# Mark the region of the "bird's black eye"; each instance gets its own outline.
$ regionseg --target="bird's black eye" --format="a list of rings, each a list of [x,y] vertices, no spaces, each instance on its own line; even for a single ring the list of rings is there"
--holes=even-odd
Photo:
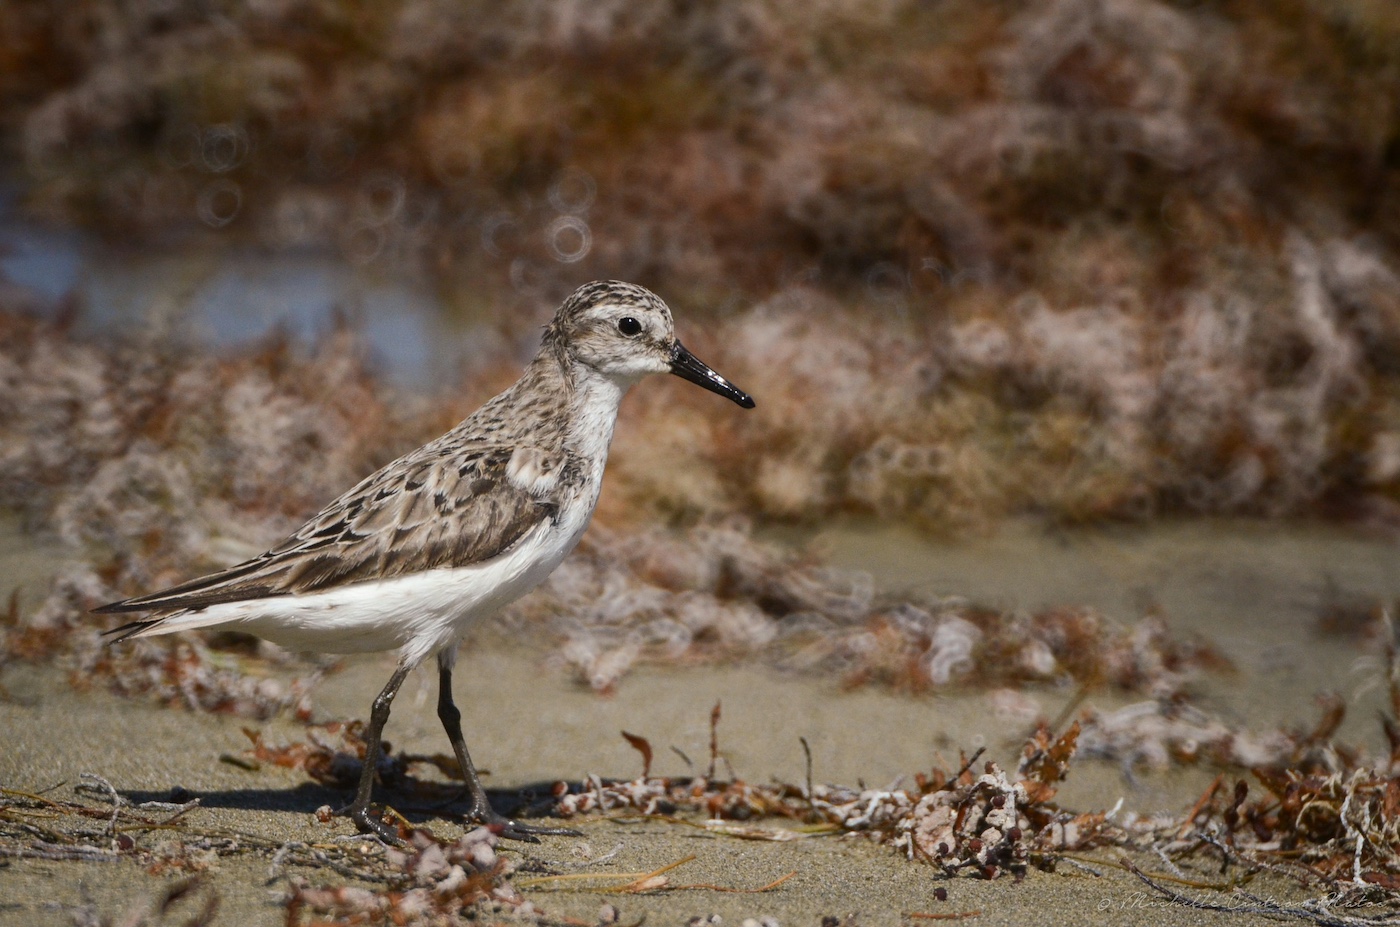
[[[640,323],[637,319],[630,317],[624,317],[618,321],[617,325],[620,332],[627,336],[633,336],[639,333],[643,329]]]

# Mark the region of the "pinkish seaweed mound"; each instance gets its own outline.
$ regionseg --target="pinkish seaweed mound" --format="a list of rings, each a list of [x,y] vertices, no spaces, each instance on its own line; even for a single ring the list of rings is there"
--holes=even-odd
[[[1400,18],[1389,4],[1235,0],[1204,6],[1149,0],[1060,0],[1018,8],[975,3],[848,0],[817,6],[781,0],[651,7],[393,0],[368,6],[325,0],[206,5],[95,0],[78,10],[20,1],[0,13],[0,133],[23,158],[23,205],[31,214],[159,244],[194,230],[271,249],[334,248],[355,264],[432,276],[454,311],[496,313],[505,329],[529,331],[545,307],[586,278],[641,279],[691,315],[715,319],[722,366],[755,385],[759,413],[740,422],[712,422],[699,397],[668,394],[637,401],[647,412],[617,448],[627,476],[613,515],[637,504],[687,520],[718,509],[800,521],[852,510],[954,531],[1025,511],[1071,520],[1146,517],[1158,512],[1289,514],[1329,511],[1395,524],[1400,493],[1400,47]],[[651,458],[699,438],[709,450],[676,473]]]

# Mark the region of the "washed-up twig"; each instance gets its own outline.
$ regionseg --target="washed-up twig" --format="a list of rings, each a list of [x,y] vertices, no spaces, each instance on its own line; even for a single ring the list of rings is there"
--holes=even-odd
[[[819,831],[805,831],[763,828],[715,819],[707,819],[702,826],[707,832],[740,839],[774,842],[789,842],[837,832],[829,827]]]
[[[3,787],[0,787],[0,795],[26,799],[44,805],[55,808],[63,808],[63,803],[48,798],[41,794],[37,793]],[[101,816],[106,817],[105,811]]]
[[[1160,845],[1154,845],[1152,848],[1155,854],[1177,879],[1183,881],[1187,880],[1185,873],[1168,857],[1163,849]]]
[[[342,875],[367,881],[388,882],[388,877],[380,873],[351,866],[331,858],[322,847],[298,841],[290,841],[278,847],[269,865],[268,880],[269,884],[277,880],[282,874],[283,868],[288,865],[320,866],[331,869]]]
[[[707,774],[707,778],[711,780],[715,778],[717,758],[719,754],[717,730],[721,715],[721,701],[717,700],[711,712],[710,721],[710,762]]]
[[[781,885],[797,875],[797,871],[793,871],[761,887],[750,889],[740,889],[708,883],[701,883],[686,885],[671,886],[669,890],[710,890],[725,893],[735,893],[754,894],[767,892]]]
[[[805,759],[805,779],[806,787],[805,796],[811,806],[813,797],[813,761],[811,748],[805,736],[800,736],[799,741],[803,748]],[[815,811],[814,805],[811,810]]]
[[[81,784],[75,787],[75,791],[92,791],[107,795],[112,803],[112,812],[108,825],[108,836],[114,836],[116,832],[116,826],[124,801],[110,781],[103,777],[93,773],[83,772],[80,775]]]
[[[1161,873],[1151,873],[1151,877],[1163,882],[1167,882],[1186,887],[1221,892],[1234,891],[1239,886],[1247,883],[1253,879],[1253,873],[1244,874],[1237,878],[1221,883],[1197,880],[1186,877],[1183,872],[1180,876],[1168,875]],[[1119,862],[1126,864],[1126,859]]]
[[[953,789],[964,774],[967,773],[984,753],[986,748],[984,747],[979,747],[974,752],[965,762],[961,768],[953,775],[947,779],[943,786],[943,790],[946,791]]]
[[[384,874],[351,866],[331,859],[324,851],[312,848],[311,853],[312,858],[317,864],[331,869],[341,875],[351,878],[374,882],[387,882],[391,879]]]
[[[665,873],[696,859],[694,854],[652,871],[644,873],[611,874],[605,873],[578,873],[542,876],[516,881],[516,886],[520,888],[556,882],[583,880],[610,879],[629,879],[629,883],[608,890],[624,893],[635,893],[660,887],[666,883],[663,879],[659,884],[655,881]]]
[[[1067,863],[1074,868],[1087,873],[1096,878],[1103,878],[1103,873],[1099,870],[1083,861],[1078,859],[1071,855],[1063,854],[1057,854],[1054,859]]]
[[[257,761],[246,757],[228,753],[222,753],[218,756],[219,761],[237,767],[246,771],[255,772],[261,770],[261,764]]]
[[[137,810],[172,811],[183,813],[201,805],[201,798],[195,798],[187,802],[181,803],[157,801],[147,801],[134,806]]]
[[[14,847],[0,846],[0,857],[21,858],[35,858],[49,860],[70,860],[103,861],[116,860],[122,858],[119,852],[105,848],[80,845],[62,845],[40,840],[26,846]]]
[[[278,848],[274,854],[269,866],[268,881],[270,883],[280,877],[285,858],[294,850],[305,849],[307,844],[297,841],[289,841]]]
[[[621,873],[615,874],[593,873],[575,873],[545,876],[515,881],[516,888],[526,888],[550,883],[602,879],[630,879],[626,884],[607,888],[589,887],[583,891],[638,894],[664,889],[668,891],[699,890],[709,890],[726,893],[762,893],[772,890],[797,875],[795,870],[761,887],[750,889],[743,889],[709,883],[700,883],[681,885],[670,885],[664,874],[696,859],[694,854],[647,873]]]

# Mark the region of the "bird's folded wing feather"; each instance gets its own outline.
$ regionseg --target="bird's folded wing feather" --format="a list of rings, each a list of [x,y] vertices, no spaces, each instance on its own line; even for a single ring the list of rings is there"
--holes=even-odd
[[[475,444],[453,448],[448,455],[430,445],[372,475],[321,511],[283,543],[257,558],[163,591],[103,606],[94,611],[113,612],[199,608],[219,603],[274,596],[313,593],[334,586],[393,577],[439,568],[465,566],[489,560],[509,549],[534,527],[556,515],[558,478],[564,467],[557,456],[540,450]],[[533,464],[548,458],[554,479],[519,480],[517,473],[522,458]]]

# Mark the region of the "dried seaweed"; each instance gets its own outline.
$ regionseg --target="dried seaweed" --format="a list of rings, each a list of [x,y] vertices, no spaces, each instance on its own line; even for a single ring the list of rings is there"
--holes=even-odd
[[[384,861],[392,885],[386,890],[347,886],[314,887],[304,878],[293,879],[285,904],[287,925],[318,923],[324,916],[340,921],[375,923],[423,922],[447,925],[475,923],[481,909],[508,909],[524,917],[534,913],[534,905],[523,899],[506,878],[513,867],[495,852],[497,837],[482,827],[449,842],[438,839],[424,829],[407,832],[405,848],[385,850]]]
[[[1092,609],[1061,607],[1027,613],[986,608],[956,597],[942,600],[876,596],[866,575],[830,569],[808,554],[787,552],[755,540],[747,522],[732,520],[698,526],[683,534],[642,531],[625,533],[596,532],[547,582],[542,593],[515,606],[508,621],[542,626],[562,641],[556,658],[592,688],[608,692],[635,663],[712,662],[759,656],[782,668],[840,678],[846,687],[878,685],[915,693],[952,685],[989,687],[1049,683],[1173,695],[1198,673],[1228,667],[1228,661],[1204,640],[1173,638],[1159,615],[1127,627]]]
[[[1026,745],[1022,766],[1012,779],[994,763],[985,763],[980,774],[974,772],[977,754],[952,773],[937,769],[914,776],[914,788],[863,789],[824,785],[801,787],[781,783],[762,785],[710,777],[647,778],[626,781],[592,778],[580,785],[555,787],[561,793],[552,810],[565,817],[592,813],[648,815],[671,819],[678,814],[703,814],[707,831],[743,839],[786,840],[832,833],[860,834],[893,847],[907,858],[935,866],[950,876],[966,870],[987,879],[1006,871],[1020,879],[1031,862],[1047,864],[1057,853],[1111,843],[1115,838],[1104,827],[1104,815],[1064,813],[1050,801],[1073,756],[1079,732],[1077,724],[1057,738],[1042,727]],[[764,828],[752,823],[769,817],[791,822],[787,828]]]
[[[149,899],[134,904],[118,917],[104,916],[93,904],[67,906],[74,922],[95,927],[158,927],[163,924],[178,923],[185,927],[207,927],[215,922],[220,900],[217,892],[210,888],[197,877],[186,877],[173,880],[164,886]],[[186,905],[182,911],[182,903],[188,900],[193,905],[199,905],[191,916]]]
[[[681,516],[750,509],[776,519],[814,520],[852,509],[947,530],[1029,510],[1075,521],[1181,512],[1333,513],[1394,523],[1400,468],[1394,359],[1400,346],[1394,136],[1397,17],[1385,3],[1349,4],[1302,16],[1287,5],[1233,4],[1220,11],[1150,0],[1054,1],[1019,10],[957,0],[937,5],[762,2],[638,10],[614,1],[578,17],[535,0],[511,0],[482,28],[443,0],[392,0],[367,11],[339,3],[236,7],[218,21],[94,0],[79,27],[43,4],[15,6],[0,24],[5,139],[22,157],[23,206],[33,214],[163,246],[190,230],[277,251],[331,245],[350,263],[436,277],[457,303],[493,305],[506,332],[529,332],[548,303],[582,278],[639,277],[712,317],[715,355],[763,400],[746,422],[710,423],[681,391],[635,404],[642,426],[618,434],[619,498]],[[93,385],[102,350],[55,356],[77,394]],[[270,394],[251,384],[230,393],[244,413]],[[88,442],[110,439],[110,417],[86,420]],[[707,448],[677,465],[672,446]]]
[[[288,880],[286,903],[288,924],[302,924],[321,916],[359,917],[398,923],[407,918],[434,916],[436,923],[463,923],[482,905],[529,915],[534,909],[510,884],[511,865],[495,853],[497,837],[485,828],[474,829],[453,840],[441,840],[424,829],[403,828],[404,848],[386,848],[374,841],[337,842],[295,841],[280,844],[249,834],[212,827],[186,813],[198,807],[197,801],[174,807],[156,801],[134,807],[100,778],[91,776],[108,808],[78,799],[64,799],[0,789],[0,858],[93,862],[133,861],[153,875],[179,873],[152,905],[133,908],[124,924],[158,924],[174,902],[199,888],[198,874],[217,866],[219,858],[253,855],[269,859],[271,878]],[[325,873],[379,887],[313,886],[308,877],[324,878]],[[183,923],[207,924],[217,904],[216,896],[205,891],[202,911]],[[95,834],[85,822],[106,821],[110,826]],[[113,923],[92,910],[91,923]]]
[[[1050,864],[1058,853],[1112,843],[1118,838],[1101,814],[1076,814],[1063,811],[1051,801],[1076,751],[1078,724],[1057,737],[1042,725],[1026,743],[1018,772],[1010,777],[992,762],[975,772],[981,750],[954,770],[935,769],[915,775],[912,788],[874,789],[824,785],[756,784],[713,776],[651,777],[646,773],[631,781],[592,777],[580,783],[555,783],[552,799],[538,807],[565,818],[591,814],[652,816],[681,823],[686,815],[703,815],[700,825],[709,832],[742,839],[787,840],[838,833],[859,834],[891,846],[908,858],[934,865],[950,876],[966,870],[989,879],[1004,871],[1022,877],[1029,863]],[[307,741],[274,747],[249,730],[255,759],[301,770],[316,781],[339,788],[353,787],[364,752],[359,723],[309,726]],[[415,768],[438,766],[434,759],[386,752],[380,777],[398,793],[443,813],[441,799],[453,797],[458,788],[415,776]],[[643,736],[623,734],[649,768],[650,744]],[[787,822],[787,827],[763,827],[757,822],[774,819]]]
[[[1209,859],[1222,874],[1233,868],[1245,875],[1267,870],[1328,894],[1300,906],[1282,906],[1233,890],[1261,912],[1330,924],[1382,923],[1394,919],[1400,899],[1400,770],[1390,758],[1368,757],[1361,751],[1336,742],[1334,736],[1345,711],[1340,699],[1324,700],[1321,718],[1312,729],[1288,734],[1276,754],[1252,768],[1253,782],[1238,778],[1230,786],[1222,773],[1181,820],[1165,826],[1140,821],[1134,839],[1138,846],[1152,846],[1164,860]],[[1384,623],[1392,714],[1380,718],[1387,732],[1396,728],[1395,712],[1400,706],[1400,647],[1388,617]],[[1139,871],[1139,877],[1168,896],[1173,893]]]
[[[14,413],[0,412],[6,452],[0,463],[0,501],[22,506],[30,519],[65,539],[73,552],[41,606],[26,613],[13,607],[0,627],[0,661],[63,656],[83,681],[105,680],[121,694],[153,692],[163,701],[260,717],[286,706],[304,709],[306,680],[287,690],[250,672],[252,666],[188,642],[139,642],[102,652],[87,608],[256,553],[295,523],[297,516],[347,486],[366,469],[443,426],[460,410],[457,401],[400,403],[366,374],[354,334],[341,330],[308,354],[278,340],[220,359],[167,342],[89,345],[62,326],[0,314],[15,336],[0,347],[16,378],[6,382]],[[694,662],[762,658],[785,668],[834,675],[850,686],[877,684],[915,692],[951,684],[1001,686],[1038,682],[1105,685],[1152,694],[1175,693],[1192,674],[1224,662],[1207,644],[1171,638],[1159,617],[1129,628],[1091,610],[1060,607],[1026,615],[960,601],[878,597],[868,576],[832,570],[810,553],[790,553],[759,541],[746,520],[711,517],[680,533],[597,525],[582,548],[551,577],[543,592],[519,604],[503,621],[557,642],[559,660],[595,688],[608,690],[637,662]]]

